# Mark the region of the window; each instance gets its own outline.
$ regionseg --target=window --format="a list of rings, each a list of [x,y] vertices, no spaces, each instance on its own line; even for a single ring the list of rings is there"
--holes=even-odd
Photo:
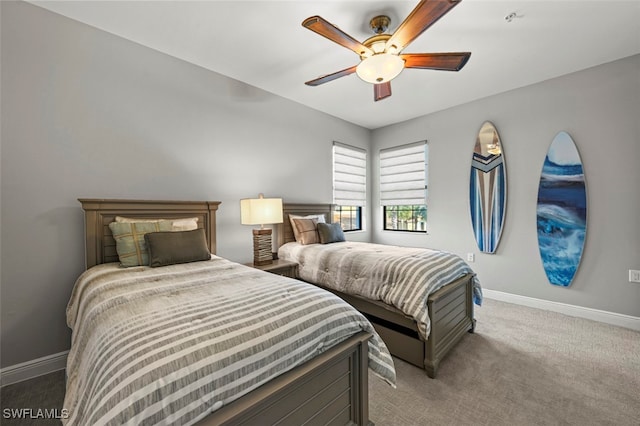
[[[383,230],[418,232],[426,232],[427,210],[426,200],[427,196],[427,186],[428,149],[426,141],[387,149],[380,150],[380,202],[383,207],[384,224]]]
[[[333,218],[332,222],[336,223],[336,222],[340,223],[343,230],[345,231],[362,230],[361,221],[361,206],[335,206],[333,213]]]
[[[333,202],[336,206],[334,213],[333,221],[340,223],[344,231],[349,231],[362,230],[362,208],[365,204],[366,198],[366,150],[335,142],[333,146]]]
[[[427,210],[426,205],[399,205],[397,206],[383,206],[385,222],[384,225],[384,230],[393,230],[415,232],[426,232],[426,214]]]

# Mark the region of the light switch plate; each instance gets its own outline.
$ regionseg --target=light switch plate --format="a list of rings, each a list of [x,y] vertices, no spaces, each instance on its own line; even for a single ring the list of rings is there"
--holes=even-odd
[[[629,282],[633,282],[640,283],[640,270],[634,270],[630,269],[629,272]]]

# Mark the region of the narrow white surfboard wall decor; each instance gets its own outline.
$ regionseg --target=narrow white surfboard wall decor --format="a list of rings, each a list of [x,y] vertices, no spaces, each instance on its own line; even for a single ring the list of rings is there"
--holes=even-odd
[[[506,168],[503,147],[498,133],[494,125],[487,121],[481,127],[476,140],[473,153],[470,180],[470,213],[475,238],[479,249],[486,253],[495,253],[499,243],[503,228],[506,210],[507,194]]]

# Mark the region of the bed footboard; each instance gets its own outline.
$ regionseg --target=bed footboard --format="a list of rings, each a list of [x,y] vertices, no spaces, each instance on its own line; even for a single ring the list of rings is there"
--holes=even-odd
[[[475,328],[475,322],[473,310],[473,275],[467,275],[463,280],[459,280],[442,288],[428,298],[428,308],[431,321],[431,334],[425,344],[424,368],[429,377],[434,378],[440,361],[467,332],[473,332]]]
[[[473,332],[475,325],[473,309],[473,275],[468,274],[447,285],[434,293],[428,298],[428,307],[431,326],[431,333],[426,342],[420,335],[415,321],[398,310],[379,301],[373,301],[357,296],[347,294],[328,288],[316,285],[339,296],[366,316],[370,321],[388,348],[391,354],[420,368],[424,369],[429,378],[435,378],[439,364],[446,355],[467,332]]]
[[[301,366],[269,382],[234,402],[214,412],[199,422],[197,426],[230,425],[278,424],[302,424],[313,423],[322,420],[323,424],[340,425],[370,425],[368,414],[368,341],[371,335],[365,332],[361,332]]]

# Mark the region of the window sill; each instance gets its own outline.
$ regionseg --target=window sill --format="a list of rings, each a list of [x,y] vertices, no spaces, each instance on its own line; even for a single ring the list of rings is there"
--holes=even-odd
[[[429,235],[428,231],[415,231],[395,230],[382,230],[382,232],[387,233],[393,234],[416,235]]]

